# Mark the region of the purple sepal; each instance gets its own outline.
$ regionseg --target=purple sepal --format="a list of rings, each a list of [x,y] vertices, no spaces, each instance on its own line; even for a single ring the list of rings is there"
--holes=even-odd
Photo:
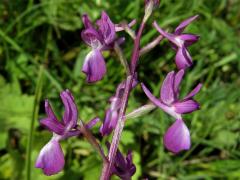
[[[185,100],[187,101],[178,102],[173,104],[174,108],[175,108],[175,112],[180,113],[178,114],[183,114],[190,113],[199,109],[200,107],[198,103],[196,101],[192,100]]]
[[[185,20],[179,24],[175,30],[175,34],[177,35],[181,34],[184,30],[190,23],[198,18],[198,15],[194,15],[196,16],[193,16]]]
[[[63,169],[65,162],[63,153],[60,145],[58,140],[57,139],[53,137],[41,150],[36,162],[35,166],[36,168],[40,168],[43,170],[44,174],[49,176],[55,174],[59,172]]]
[[[85,125],[87,129],[91,129],[96,123],[100,121],[101,120],[97,117],[96,117],[91,120]]]
[[[83,14],[85,15],[82,15],[82,21],[85,28],[86,29],[90,28],[94,28],[91,21],[90,20],[87,14]]]
[[[64,130],[65,128],[63,124],[59,121],[57,119],[48,101],[49,100],[45,100],[45,111],[47,115],[47,117],[42,119],[41,121],[40,119],[40,124],[47,128],[51,131],[57,134],[62,135],[64,134]]]
[[[188,129],[183,120],[179,119],[177,119],[168,129],[164,136],[164,144],[167,149],[172,152],[176,154],[183,150],[189,150],[191,145],[190,138],[190,134]]]
[[[178,37],[185,42],[186,43],[184,43],[186,47],[190,46],[191,45],[199,40],[200,36],[192,34],[183,34]]]
[[[198,84],[187,96],[183,99],[186,100],[193,98],[200,90],[202,86],[201,82],[200,84]]]
[[[164,79],[161,89],[161,94],[160,92],[161,99],[165,104],[170,105],[174,100],[174,88],[173,90],[174,82],[174,71],[173,71],[169,73],[168,73],[166,78]]]
[[[63,135],[65,130],[65,129],[64,125],[59,122],[49,118],[45,118],[41,120],[40,119],[40,124],[45,127],[49,129],[51,131],[59,135]]]
[[[99,30],[103,37],[105,44],[108,45],[112,43],[115,39],[116,35],[115,30],[115,26],[105,11],[103,11],[101,15],[101,19],[96,22],[98,23],[95,23],[99,26]]]
[[[105,116],[104,121],[100,128],[100,132],[102,136],[109,135],[116,126],[117,124],[118,115],[118,111],[116,110],[114,110],[108,109],[106,112]]]
[[[78,116],[78,112],[77,107],[74,101],[74,98],[69,90],[64,90],[66,91],[61,92],[60,96],[64,105],[65,111],[63,116],[63,120],[64,124],[70,128],[74,128],[77,124]]]
[[[87,55],[84,61],[83,67],[82,68],[82,72],[84,72],[87,76],[87,81],[88,83],[92,83],[98,81],[102,79],[106,72],[106,65],[103,57],[99,49],[94,49]]]
[[[185,72],[182,68],[181,70],[178,71],[175,76],[174,82],[174,86],[173,89],[174,87],[175,98],[176,100],[179,96],[179,91],[180,91],[179,87]]]
[[[144,92],[151,102],[160,108],[167,113],[175,118],[179,118],[180,116],[180,114],[176,113],[174,110],[174,108],[165,104],[160,100],[155,97],[147,88],[142,82],[141,84],[142,88]]]

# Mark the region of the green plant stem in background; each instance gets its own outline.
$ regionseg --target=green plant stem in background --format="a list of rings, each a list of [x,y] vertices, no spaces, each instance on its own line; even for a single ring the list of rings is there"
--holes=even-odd
[[[29,133],[27,147],[27,153],[26,166],[27,170],[26,177],[27,180],[31,180],[31,168],[32,166],[31,159],[32,145],[34,133],[34,122],[38,119],[39,103],[40,99],[41,99],[43,83],[43,72],[44,68],[41,64],[38,76],[38,78],[35,93],[34,103],[32,117],[29,130]]]

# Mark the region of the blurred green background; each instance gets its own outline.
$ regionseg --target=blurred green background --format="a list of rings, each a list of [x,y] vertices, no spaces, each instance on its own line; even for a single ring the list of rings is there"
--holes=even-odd
[[[26,179],[28,166],[34,180],[47,179],[85,179],[90,180],[98,179],[101,168],[101,161],[90,145],[81,138],[72,138],[62,143],[66,159],[64,171],[57,175],[50,177],[44,176],[41,170],[34,168],[35,159],[42,146],[50,139],[51,133],[39,126],[39,119],[45,116],[44,111],[44,99],[49,99],[57,115],[61,117],[63,110],[63,106],[59,98],[60,91],[67,88],[73,92],[76,100],[81,118],[86,121],[98,115],[103,120],[105,110],[108,105],[108,98],[112,96],[118,83],[124,79],[124,72],[114,53],[105,53],[108,71],[103,80],[93,85],[85,84],[85,75],[80,71],[84,58],[90,49],[82,41],[80,37],[82,26],[81,17],[82,13],[88,13],[93,21],[100,17],[101,10],[106,10],[115,24],[123,20],[137,19],[139,23],[144,11],[144,0],[87,0],[0,0],[0,150],[0,179]],[[141,42],[143,46],[159,34],[150,26],[155,18],[161,27],[172,31],[183,19],[199,13],[200,18],[189,26],[185,31],[198,34],[202,37],[199,42],[189,48],[194,61],[194,66],[187,72],[182,87],[182,95],[186,93],[199,82],[205,84],[196,98],[201,104],[201,110],[185,117],[186,122],[191,131],[192,145],[191,150],[175,156],[165,150],[163,146],[162,138],[165,131],[174,120],[158,109],[142,117],[127,121],[120,146],[123,152],[132,149],[134,153],[134,159],[137,169],[134,179],[141,179],[145,177],[152,179],[240,179],[240,10],[240,0],[193,0],[189,1],[171,0],[161,0],[160,8],[155,11],[146,28]],[[157,47],[148,54],[142,57],[139,64],[139,80],[145,83],[157,96],[163,79],[168,72],[176,68],[173,60],[175,55],[168,42],[164,40]],[[128,112],[148,101],[139,86],[131,94]],[[126,37],[126,42],[123,46],[126,57],[130,59],[133,41],[124,33],[119,34]],[[29,136],[33,139],[32,149],[27,151]],[[99,124],[92,132],[101,140],[98,130]],[[28,162],[31,153],[32,161]]]

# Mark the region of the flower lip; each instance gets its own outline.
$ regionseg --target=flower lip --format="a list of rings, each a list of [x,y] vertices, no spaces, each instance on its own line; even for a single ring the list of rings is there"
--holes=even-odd
[[[87,82],[89,83],[93,83],[102,79],[106,73],[106,65],[103,57],[99,49],[95,49],[90,52],[89,52],[84,61],[83,67],[82,68],[82,72],[86,74],[87,76]]]
[[[182,119],[177,119],[168,129],[164,136],[164,139],[163,139],[165,147],[170,151],[176,154],[183,150],[189,150],[191,145],[190,134],[190,133],[187,127],[183,121]]]
[[[43,170],[44,174],[49,176],[55,174],[59,172],[63,169],[65,162],[63,153],[60,145],[58,140],[54,137],[53,137],[41,150],[36,162],[35,166],[36,168],[40,168]]]

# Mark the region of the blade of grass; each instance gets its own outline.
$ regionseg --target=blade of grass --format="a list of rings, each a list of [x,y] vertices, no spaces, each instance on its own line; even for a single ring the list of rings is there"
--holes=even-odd
[[[30,125],[29,133],[28,137],[27,150],[27,155],[26,164],[27,172],[26,174],[27,178],[25,179],[30,180],[31,180],[31,169],[32,165],[31,161],[32,145],[34,133],[34,123],[38,118],[39,104],[41,97],[42,93],[43,81],[43,71],[44,69],[42,65],[41,64],[38,76],[38,78],[35,92],[34,105],[33,110],[32,117]]]

